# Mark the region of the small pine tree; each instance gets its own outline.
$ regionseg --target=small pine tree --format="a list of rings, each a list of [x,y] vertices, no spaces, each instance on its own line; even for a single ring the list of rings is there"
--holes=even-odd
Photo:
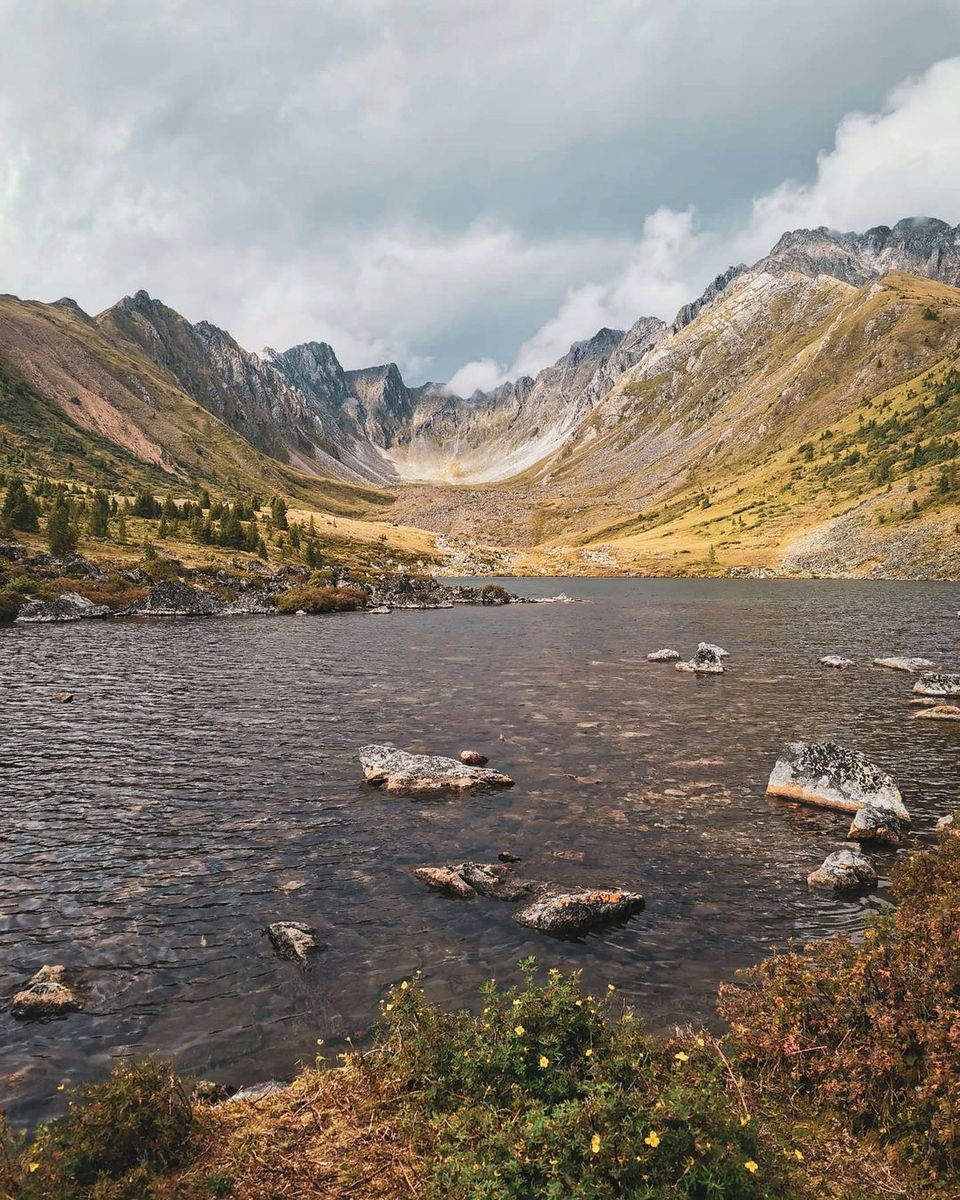
[[[124,514],[121,512],[118,519],[117,528],[117,541],[121,544],[126,544],[127,540],[127,527]]]
[[[14,529],[35,533],[39,528],[39,505],[36,499],[30,497],[21,478],[14,476],[9,481],[7,491],[0,514],[0,528],[7,534]]]
[[[91,536],[102,538],[108,537],[110,508],[107,492],[97,491],[94,495],[88,521],[88,529]]]
[[[287,507],[285,502],[282,498],[274,496],[271,501],[271,520],[275,528],[279,530],[285,530],[288,528],[287,515]]]
[[[61,497],[54,506],[47,522],[47,538],[51,553],[57,558],[66,558],[76,551],[79,538],[68,501]]]

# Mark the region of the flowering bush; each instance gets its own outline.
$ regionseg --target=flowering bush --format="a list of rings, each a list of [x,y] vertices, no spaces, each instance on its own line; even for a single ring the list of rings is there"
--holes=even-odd
[[[524,990],[499,990],[493,982],[484,989],[485,1007],[477,1017],[466,1011],[448,1013],[428,1004],[416,983],[393,989],[385,1004],[381,1052],[365,1058],[368,1070],[404,1090],[406,1122],[431,1168],[437,1194],[474,1200],[539,1197],[602,1198],[624,1195],[640,1200],[713,1197],[781,1200],[794,1195],[783,1174],[784,1155],[759,1133],[758,1124],[744,1108],[716,1043],[702,1034],[662,1043],[651,1040],[629,1012],[612,1019],[613,990],[599,999],[581,994],[578,974],[565,977],[552,970],[543,986],[535,984],[533,960],[523,964],[528,979]]]

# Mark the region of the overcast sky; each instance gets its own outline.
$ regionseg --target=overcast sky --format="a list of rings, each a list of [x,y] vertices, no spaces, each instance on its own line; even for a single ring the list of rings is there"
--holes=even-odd
[[[452,379],[461,392],[543,366],[604,324],[623,328],[647,313],[668,319],[724,266],[762,256],[785,228],[823,224],[851,230],[921,214],[960,223],[960,56],[960,1],[940,0],[150,0],[0,0],[0,290],[49,301],[68,294],[93,313],[142,287],[194,320],[210,319],[253,349],[313,339],[330,341],[346,368],[397,360],[409,382]]]

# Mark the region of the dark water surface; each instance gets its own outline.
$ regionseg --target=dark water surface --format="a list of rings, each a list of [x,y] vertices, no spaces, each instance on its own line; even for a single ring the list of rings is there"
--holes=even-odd
[[[820,655],[836,651],[865,664],[876,654],[922,654],[947,669],[960,670],[960,587],[951,583],[577,580],[507,581],[528,595],[568,592],[592,603],[325,617],[98,623],[0,629],[0,780],[4,804],[0,840],[0,1104],[19,1123],[50,1116],[64,1104],[57,1083],[103,1076],[119,1055],[176,1051],[181,1069],[236,1083],[292,1074],[298,1062],[373,1024],[387,985],[421,970],[429,995],[447,1005],[473,1002],[481,981],[517,979],[516,961],[533,953],[544,966],[579,967],[592,988],[611,982],[657,1029],[688,1020],[713,1020],[716,984],[786,940],[857,930],[882,897],[846,903],[808,892],[803,879],[846,834],[844,818],[768,800],[763,787],[782,742],[833,737],[863,750],[898,779],[920,840],[928,840],[935,817],[959,801],[960,726],[912,721],[910,676],[863,665],[842,673],[817,666]],[[513,923],[509,904],[448,901],[412,880],[415,865],[494,857],[502,848],[521,854],[530,877],[639,889],[647,898],[646,912],[625,927],[575,943],[551,940]],[[476,747],[518,781],[509,792],[428,802],[383,796],[361,783],[356,748],[377,739],[440,754]],[[13,1021],[8,997],[45,962],[78,968],[89,992],[85,1011],[44,1025]],[[307,921],[329,945],[308,974],[276,959],[261,928],[278,918]],[[645,653],[669,645],[688,655],[703,638],[730,650],[726,676],[701,679],[644,661]],[[69,706],[51,700],[64,687],[77,696]],[[603,780],[580,785],[563,773]],[[876,856],[884,877],[893,856]]]

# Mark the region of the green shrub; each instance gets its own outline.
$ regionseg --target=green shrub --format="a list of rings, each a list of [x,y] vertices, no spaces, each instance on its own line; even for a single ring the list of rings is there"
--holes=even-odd
[[[15,618],[24,601],[22,595],[17,592],[10,590],[0,590],[0,622],[11,621]]]
[[[120,1063],[105,1082],[83,1086],[76,1091],[68,1116],[42,1129],[37,1141],[28,1151],[25,1177],[19,1194],[26,1198],[55,1196],[60,1200],[134,1198],[147,1196],[152,1175],[187,1165],[194,1153],[193,1133],[196,1118],[183,1085],[170,1062],[148,1058],[139,1063]]]
[[[601,1200],[620,1195],[640,1200],[713,1197],[782,1200],[794,1195],[786,1181],[780,1155],[761,1136],[756,1123],[727,1092],[728,1072],[715,1042],[703,1035],[656,1043],[628,1013],[613,1022],[609,994],[601,1000],[581,994],[578,973],[565,978],[556,969],[540,987],[534,983],[534,960],[522,964],[528,980],[522,992],[486,985],[482,1013],[445,1012],[426,1003],[419,986],[404,984],[392,990],[384,1007],[385,1026],[379,1053],[363,1058],[375,1086],[402,1090],[408,1132],[430,1163],[436,1195],[467,1200],[555,1197]]]
[[[276,600],[279,611],[283,613],[294,613],[301,610],[311,613],[325,613],[356,610],[365,606],[368,599],[366,592],[350,587],[337,587],[304,585],[290,589]]]
[[[731,1041],[741,1067],[783,1098],[804,1094],[819,1105],[835,1108],[854,1133],[873,1127],[898,1144],[905,1157],[955,1171],[960,1164],[960,884],[960,835],[943,833],[938,854],[918,853],[896,865],[892,883],[899,906],[894,914],[878,919],[858,946],[843,936],[807,947],[808,953],[778,954],[746,973],[746,986],[721,988],[720,1012],[732,1025]]]
[[[510,598],[507,590],[500,585],[488,583],[481,590],[481,602],[484,604],[499,604],[508,603]]]

